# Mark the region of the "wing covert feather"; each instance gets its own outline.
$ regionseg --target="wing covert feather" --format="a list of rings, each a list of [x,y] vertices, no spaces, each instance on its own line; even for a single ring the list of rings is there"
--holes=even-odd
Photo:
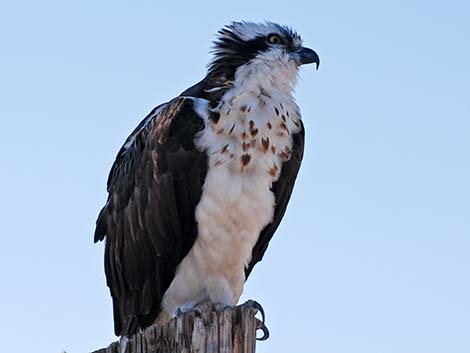
[[[151,324],[159,313],[162,296],[171,283],[177,266],[188,252],[195,240],[197,227],[194,212],[201,196],[202,187],[207,171],[207,155],[195,148],[193,140],[195,135],[204,128],[204,121],[194,112],[192,99],[180,97],[154,109],[139,125],[129,137],[119,152],[108,179],[108,201],[99,214],[95,234],[95,242],[106,238],[105,251],[105,271],[113,302],[115,329],[116,335],[131,335],[140,327],[145,327]]]

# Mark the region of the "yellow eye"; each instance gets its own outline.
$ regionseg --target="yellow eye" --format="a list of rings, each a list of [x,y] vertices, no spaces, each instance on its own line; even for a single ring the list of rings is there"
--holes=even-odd
[[[267,39],[270,44],[281,44],[282,42],[282,40],[279,35],[274,34],[272,34],[268,36]]]

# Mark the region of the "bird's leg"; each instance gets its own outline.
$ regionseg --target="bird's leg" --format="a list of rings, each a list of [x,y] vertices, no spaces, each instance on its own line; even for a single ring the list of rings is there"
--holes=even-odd
[[[181,315],[183,315],[187,313],[197,309],[199,307],[205,304],[208,301],[199,302],[189,301],[191,302],[187,302],[182,306],[178,307],[175,311],[173,317],[177,317]]]
[[[257,327],[256,325],[256,330],[262,330],[263,334],[262,336],[258,338],[259,337],[255,338],[259,341],[263,341],[268,339],[269,337],[269,331],[267,328],[265,324],[265,314],[264,310],[260,304],[256,301],[252,300],[249,300],[246,304],[251,307],[257,310],[257,312],[260,312],[261,316],[261,320],[257,318],[256,319]]]
[[[223,302],[215,301],[210,300],[212,299],[208,299],[196,305],[195,308],[196,309],[202,308],[202,307],[207,305],[212,306],[214,306],[216,311],[222,311],[227,308],[233,308],[233,305],[228,304]]]
[[[203,307],[209,305],[216,304],[218,309],[222,309],[226,307],[226,305],[221,303],[214,303],[209,299],[199,302],[188,302],[182,306],[177,308],[174,313],[172,317],[177,317],[181,315],[183,315],[192,311],[202,310],[203,312]]]

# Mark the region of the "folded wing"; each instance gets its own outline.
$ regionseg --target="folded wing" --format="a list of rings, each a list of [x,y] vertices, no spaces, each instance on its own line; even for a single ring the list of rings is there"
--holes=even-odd
[[[131,134],[118,154],[110,173],[108,181],[108,200],[98,216],[95,234],[95,243],[106,238],[105,251],[105,271],[113,302],[115,330],[116,335],[131,335],[141,328],[151,325],[159,313],[162,297],[174,277],[176,268],[191,248],[197,236],[197,225],[195,219],[195,209],[201,197],[202,187],[207,171],[207,155],[194,147],[194,136],[204,128],[204,122],[193,110],[193,99],[180,97],[154,109]]]

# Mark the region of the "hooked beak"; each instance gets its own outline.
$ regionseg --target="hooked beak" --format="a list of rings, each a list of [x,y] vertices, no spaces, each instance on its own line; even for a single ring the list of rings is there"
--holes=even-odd
[[[318,54],[313,50],[309,48],[303,47],[302,47],[297,51],[295,52],[296,56],[296,61],[300,67],[300,65],[302,65],[306,64],[315,63],[316,67],[317,71],[320,64],[320,60]]]

